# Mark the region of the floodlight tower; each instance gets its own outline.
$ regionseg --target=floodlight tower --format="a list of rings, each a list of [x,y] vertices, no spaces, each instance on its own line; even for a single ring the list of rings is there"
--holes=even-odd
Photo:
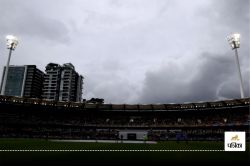
[[[240,88],[241,98],[244,98],[243,83],[241,74],[240,65],[239,61],[237,48],[241,47],[240,46],[240,34],[236,33],[235,33],[233,34],[232,34],[227,38],[230,45],[233,51],[234,50],[235,50],[236,62],[238,70],[238,74],[240,81]]]
[[[7,41],[6,46],[7,44],[7,49],[9,49],[9,54],[6,67],[5,70],[4,76],[3,83],[1,91],[1,95],[4,95],[5,94],[5,90],[7,79],[8,72],[9,68],[9,64],[11,56],[12,51],[14,51],[17,46],[18,42],[18,40],[15,36],[11,35],[7,35],[6,38]]]

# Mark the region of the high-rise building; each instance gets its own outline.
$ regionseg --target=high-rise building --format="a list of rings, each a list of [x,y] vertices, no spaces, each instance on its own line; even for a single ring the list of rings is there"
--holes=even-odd
[[[75,70],[74,66],[70,63],[65,63],[67,64],[63,64],[62,68],[61,77],[60,85],[59,98],[60,101],[76,101],[77,82],[78,77],[79,77],[77,72]]]
[[[34,65],[26,65],[22,66],[9,66],[6,85],[4,91],[4,95],[11,96],[16,96],[34,98],[41,98],[43,82],[44,77],[44,73],[40,70]],[[3,79],[5,74],[6,67],[4,67],[2,78],[1,89],[2,90],[3,83]]]
[[[47,99],[63,101],[81,101],[82,91],[83,77],[76,72],[74,66],[70,63],[66,63],[61,66],[57,64],[53,63],[51,63],[46,66],[46,71],[44,84],[43,93],[43,97]]]
[[[84,77],[81,75],[80,74],[77,80],[77,87],[76,96],[76,100],[77,102],[81,102],[82,101],[82,97],[83,91],[82,93],[83,89],[83,81]]]
[[[53,63],[49,63],[46,67],[45,73],[46,72],[44,79],[43,86],[43,88],[42,97],[46,99],[57,100],[59,99],[60,79],[61,81],[61,66],[58,64]]]

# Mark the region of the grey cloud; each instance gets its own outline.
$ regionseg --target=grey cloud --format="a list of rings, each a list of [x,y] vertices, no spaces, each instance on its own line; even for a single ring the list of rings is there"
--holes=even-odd
[[[34,9],[31,4],[30,7],[28,3],[24,3],[20,1],[10,1],[9,3],[5,1],[1,1],[0,3],[0,7],[1,13],[0,20],[1,24],[0,25],[1,33],[7,32],[8,33],[13,33],[19,36],[25,36],[31,38],[44,39],[50,41],[62,43],[68,42],[70,38],[69,37],[69,31],[66,25],[62,22],[58,20],[44,16],[44,15],[45,14],[37,12],[35,7]],[[3,34],[1,35],[5,35],[7,34]]]
[[[211,20],[216,24],[219,26],[225,25],[229,26],[229,28],[246,28],[248,27],[243,27],[242,24],[246,24],[249,22],[250,16],[250,12],[249,14],[250,8],[249,9],[250,4],[250,0],[240,0],[242,1],[236,0],[222,0],[216,1],[218,0],[213,0],[212,2],[211,0],[211,5],[205,8],[205,7],[200,9],[196,12],[198,16],[202,16],[207,19]]]
[[[205,53],[199,57],[204,58],[202,63],[200,65],[199,69],[199,74],[196,75],[193,81],[192,81],[194,86],[191,86],[191,91],[195,93],[193,97],[197,99],[199,98],[202,100],[215,100],[219,98],[220,96],[226,98],[240,98],[239,87],[239,82],[237,73],[236,69],[236,65],[234,57],[231,57],[227,55],[229,54],[222,55],[218,55],[206,53]],[[250,93],[247,93],[247,88],[246,86],[244,90],[248,97]],[[243,78],[249,78],[249,75],[245,74],[244,73]],[[222,86],[219,92],[218,91],[218,87],[220,87],[220,85],[225,85],[227,86]],[[245,82],[245,84],[249,84],[249,81]],[[192,96],[191,93],[190,96]]]
[[[176,103],[201,101],[209,101],[218,99],[219,97],[230,98],[239,98],[239,88],[237,85],[235,88],[235,83],[230,83],[225,86],[222,86],[218,94],[217,92],[220,85],[229,81],[232,75],[238,82],[238,77],[235,71],[235,62],[226,55],[215,55],[208,53],[203,53],[199,58],[201,60],[195,68],[196,72],[179,72],[181,67],[177,64],[168,66],[164,66],[157,71],[153,72],[148,72],[145,79],[145,83],[141,94],[139,99],[145,103]],[[186,70],[192,70],[192,65],[188,66],[185,66]],[[249,95],[247,86],[245,89],[245,93]],[[245,77],[249,77],[246,74]],[[249,84],[249,81],[246,82]]]
[[[222,84],[221,88],[218,89],[218,98],[226,98],[233,99],[237,97],[238,98],[240,98],[239,83],[239,81],[237,77],[235,76],[236,78],[229,80],[231,81],[224,82],[224,84]],[[248,75],[247,75],[246,74],[244,78],[245,78],[243,83],[245,91],[244,89],[244,92],[245,96],[248,97],[250,96],[250,90],[249,85],[250,81],[249,80],[249,72]],[[245,77],[247,76],[248,76],[248,77]]]
[[[108,0],[98,1],[86,0],[82,1],[74,0],[42,0],[0,0],[0,36],[11,32],[21,38],[21,42],[11,60],[11,64],[20,65],[29,63],[38,65],[42,68],[51,61],[59,63],[72,62],[79,73],[85,76],[84,93],[83,98],[103,97],[106,102],[117,103],[158,103],[195,101],[204,100],[215,100],[221,98],[239,98],[239,84],[235,62],[234,52],[230,48],[225,38],[230,32],[238,32],[242,34],[242,41],[239,55],[246,93],[249,97],[250,64],[249,35],[249,14],[249,0],[192,0],[183,2],[182,0],[148,0],[112,1]],[[1,54],[7,55],[4,38],[0,39],[0,50],[6,50],[1,53],[0,69],[4,66],[7,58]]]
[[[136,87],[131,84],[130,84],[128,80],[119,76],[114,73],[105,73],[106,77],[104,76],[100,76],[99,78],[87,77],[87,79],[85,82],[85,87],[89,89],[92,89],[85,93],[85,98],[90,98],[94,97],[103,98],[105,99],[105,103],[133,103],[135,99],[136,95]],[[99,75],[94,75],[97,76]]]
[[[230,25],[230,27],[245,28],[241,26],[243,24],[247,25],[249,23],[250,15],[250,1],[248,0],[240,0],[242,1],[234,0],[220,0],[220,3],[214,2],[213,9],[219,14],[217,19],[222,23],[227,24],[225,25]],[[247,27],[248,26],[244,27],[247,28]]]
[[[218,14],[217,23],[219,23],[221,27],[221,28],[228,29],[232,32],[237,32],[241,33],[242,38],[241,39],[241,43],[242,47],[240,49],[240,57],[242,61],[242,65],[245,65],[243,69],[243,70],[247,70],[244,68],[246,68],[250,69],[250,47],[249,49],[250,41],[250,1],[248,0],[240,0],[242,1],[234,0],[221,0],[219,4],[214,6]]]

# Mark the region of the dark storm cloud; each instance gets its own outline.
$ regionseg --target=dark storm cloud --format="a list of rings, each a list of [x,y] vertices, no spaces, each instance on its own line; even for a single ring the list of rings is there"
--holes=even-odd
[[[234,52],[227,51],[225,52],[225,49],[220,48],[224,53],[216,53],[216,49],[209,52],[206,50],[199,55],[198,54],[196,59],[202,60],[195,65],[185,64],[181,62],[176,62],[173,64],[166,64],[158,69],[157,71],[148,71],[146,75],[143,88],[139,98],[139,100],[145,103],[150,103],[154,102],[159,103],[173,103],[184,102],[207,101],[229,98],[240,98],[238,74],[236,68],[235,57],[233,56]],[[250,69],[249,48],[250,8],[250,1],[224,0],[213,1],[212,5],[204,10],[198,10],[197,14],[204,19],[208,21],[209,29],[207,32],[211,35],[215,37],[215,41],[219,38],[220,39],[223,35],[235,32],[240,32],[242,36],[242,46],[240,49],[240,57],[241,69],[243,77],[244,92],[246,97],[250,96],[249,90],[250,81],[250,77],[249,73]],[[186,71],[179,68],[186,68]],[[214,44],[217,42],[212,42],[209,44]],[[191,64],[196,62],[190,61]],[[190,73],[186,72],[190,69]]]
[[[157,103],[194,101],[205,100],[214,100],[224,98],[239,98],[239,85],[234,54],[226,40],[226,36],[233,32],[238,32],[242,35],[239,55],[246,94],[249,96],[249,76],[250,72],[249,31],[249,0],[143,0],[22,0],[0,0],[0,54],[1,58],[0,65],[0,72],[7,60],[7,51],[5,47],[4,35],[11,33],[21,40],[11,60],[12,65],[36,64],[41,70],[50,62],[62,63],[70,62],[75,65],[77,72],[85,76],[83,98],[102,97],[109,103]]]
[[[194,72],[188,69],[193,65],[185,66],[185,72],[181,68],[179,64],[172,64],[164,66],[155,72],[148,72],[146,76],[145,84],[143,89],[142,96],[141,100],[147,103],[153,102],[154,103],[167,103],[205,101],[209,101],[216,100],[222,98],[240,98],[239,87],[236,70],[236,66],[234,60],[226,55],[214,55],[207,53],[205,53],[198,58],[203,59],[196,66]],[[249,86],[245,86],[245,92],[249,97]],[[246,79],[244,83],[249,85],[249,80]],[[233,76],[233,81],[230,80]]]
[[[45,16],[44,13],[40,13],[36,10],[40,6],[33,6],[34,4],[23,1],[15,1],[12,0],[8,1],[0,1],[0,8],[1,12],[0,19],[1,24],[0,25],[1,32],[0,33],[2,35],[7,35],[4,33],[11,33],[15,34],[19,36],[25,36],[31,38],[43,39],[55,42],[68,42],[69,38],[69,31],[64,23],[58,20]]]
[[[233,56],[228,56],[228,54],[222,55],[208,54],[206,53],[200,56],[204,57],[203,58],[203,62],[198,66],[199,73],[196,75],[191,83],[190,90],[190,96],[192,101],[199,100],[216,100],[220,98],[240,98],[239,87],[239,82],[237,73],[235,60]],[[249,86],[245,86],[244,91],[247,96],[249,96]],[[249,85],[249,80],[247,80],[247,74],[245,74],[244,85]]]
[[[211,25],[214,25],[215,32],[210,34],[215,34],[219,32],[222,34],[226,32],[228,33],[237,32],[241,34],[241,46],[239,50],[240,65],[243,78],[243,81],[245,96],[248,97],[250,96],[249,86],[250,84],[250,73],[249,75],[250,67],[250,36],[250,1],[248,0],[236,1],[238,0],[222,0],[218,1],[213,1],[213,2],[209,10],[212,11],[207,13],[207,17],[211,20]],[[237,73],[233,73],[227,75],[232,77],[218,87],[215,87],[221,89],[218,95],[227,98],[239,98],[239,82]],[[234,62],[230,64],[235,72],[236,72],[236,68],[235,57],[233,56],[234,52],[226,52],[227,58],[231,58]]]

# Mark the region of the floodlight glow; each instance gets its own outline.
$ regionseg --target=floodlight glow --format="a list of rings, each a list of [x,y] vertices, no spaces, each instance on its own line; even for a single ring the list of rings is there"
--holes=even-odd
[[[244,98],[244,96],[243,83],[241,73],[239,60],[237,47],[238,49],[240,46],[240,34],[236,33],[234,33],[227,37],[229,43],[232,49],[235,50],[236,64],[237,64],[238,74],[240,82],[240,90],[241,98]]]
[[[7,48],[13,50],[17,47],[18,41],[17,37],[16,37],[12,35],[7,35],[6,38],[7,42],[6,46],[7,44]]]
[[[241,47],[240,46],[240,34],[236,33],[233,33],[235,34],[230,34],[232,35],[228,36],[228,38],[227,38],[229,43],[233,50],[234,49]]]
[[[18,43],[18,41],[17,37],[16,37],[12,35],[8,35],[6,36],[7,44],[6,42],[7,47],[9,50],[9,54],[7,62],[5,71],[4,75],[3,82],[1,89],[1,95],[5,95],[5,90],[7,79],[8,72],[9,68],[9,65],[11,56],[13,49],[14,51]]]

